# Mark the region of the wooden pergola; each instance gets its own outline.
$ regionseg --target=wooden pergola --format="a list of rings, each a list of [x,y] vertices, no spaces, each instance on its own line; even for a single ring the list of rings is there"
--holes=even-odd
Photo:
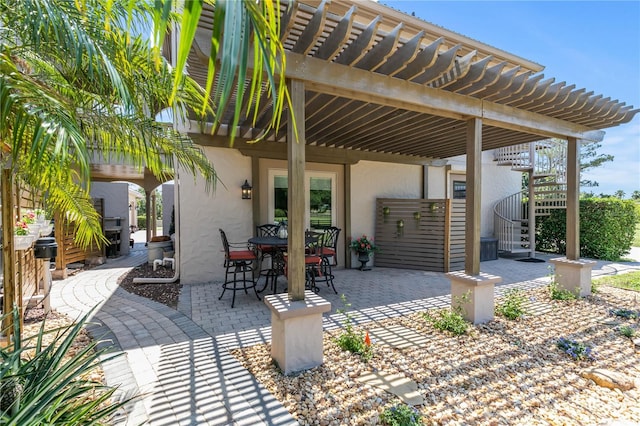
[[[267,135],[264,143],[246,146],[242,142],[262,135],[272,113],[268,94],[264,91],[256,125],[250,120],[255,112],[242,108],[246,118],[239,123],[239,138],[233,146],[250,155],[288,159],[289,177],[289,237],[290,241],[289,292],[292,300],[304,300],[304,206],[303,181],[305,161],[353,162],[362,159],[424,164],[431,160],[467,154],[466,260],[465,273],[472,276],[480,274],[480,225],[481,151],[554,137],[567,140],[569,145],[567,215],[567,259],[579,259],[579,149],[581,141],[601,141],[606,128],[629,122],[639,110],[623,103],[544,76],[540,65],[463,36],[377,3],[345,0],[283,2],[281,6],[282,22],[281,38],[286,49],[286,78],[288,82],[300,143],[296,143],[288,118]],[[212,28],[212,10],[204,10],[188,66],[189,74],[204,84],[208,63],[208,45]],[[215,137],[194,136],[201,145],[228,146],[227,134],[235,106],[232,102],[222,116],[222,125],[215,129]],[[260,203],[255,199],[254,215]]]

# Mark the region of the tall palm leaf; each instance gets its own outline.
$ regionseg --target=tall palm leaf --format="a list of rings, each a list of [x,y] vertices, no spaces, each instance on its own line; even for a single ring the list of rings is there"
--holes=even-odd
[[[146,168],[159,178],[166,177],[173,166],[173,157],[185,170],[203,175],[209,189],[216,183],[216,172],[201,150],[187,138],[154,121],[155,114],[171,104],[177,115],[202,107],[205,98],[203,90],[192,80],[185,76],[180,87],[172,93],[171,82],[175,80],[175,73],[166,61],[154,58],[149,45],[146,41],[129,33],[131,17],[141,17],[148,13],[145,2],[130,2],[128,10],[109,0],[89,0],[82,2],[70,0],[0,0],[0,101],[0,141],[3,147],[3,166],[10,166],[30,185],[49,192],[48,203],[66,213],[78,223],[78,242],[83,245],[100,238],[98,217],[89,202],[90,163],[98,156]]]
[[[244,99],[248,96],[249,109],[257,110],[260,102],[260,89],[265,85],[273,103],[273,115],[269,126],[264,134],[268,133],[271,128],[277,128],[285,105],[291,104],[284,79],[279,77],[284,75],[285,65],[284,49],[280,39],[280,0],[189,0],[185,1],[165,0],[156,0],[154,4],[154,39],[157,46],[162,45],[169,20],[169,11],[173,3],[182,11],[180,23],[180,37],[177,51],[176,66],[177,70],[183,70],[197,31],[198,23],[205,5],[213,6],[213,29],[210,42],[209,63],[205,91],[206,95],[200,109],[202,117],[208,105],[212,105],[215,124],[219,124],[220,113],[225,110],[234,92],[236,97],[234,117],[230,130],[231,141],[235,137]],[[182,85],[186,77],[182,74],[176,74],[173,89],[173,97]],[[251,85],[247,94],[244,85],[250,63],[252,64]],[[156,55],[160,54],[157,48]]]

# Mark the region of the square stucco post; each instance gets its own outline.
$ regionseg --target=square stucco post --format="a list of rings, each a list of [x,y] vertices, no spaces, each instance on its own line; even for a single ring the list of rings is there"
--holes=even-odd
[[[501,277],[480,273],[481,184],[482,180],[482,121],[478,118],[473,118],[467,121],[466,181],[465,252],[465,270],[446,274],[451,281],[452,309],[461,308],[465,319],[475,324],[491,321],[494,317],[494,290],[495,284],[501,281]]]
[[[271,355],[273,359],[285,375],[315,367],[323,363],[323,337],[322,314],[331,310],[331,306],[329,302],[310,291],[306,291],[304,300],[293,301],[288,298],[286,293],[265,296],[265,302],[271,311],[272,340],[271,345]]]
[[[596,265],[595,261],[580,259],[580,220],[579,193],[580,171],[580,141],[575,138],[568,138],[567,155],[567,197],[566,220],[566,258],[551,259],[550,262],[555,266],[554,279],[560,289],[568,290],[580,297],[591,295],[591,276],[592,268]]]

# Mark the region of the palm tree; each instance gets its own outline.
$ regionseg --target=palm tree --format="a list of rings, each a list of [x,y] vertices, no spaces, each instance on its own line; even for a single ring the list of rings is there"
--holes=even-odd
[[[232,142],[236,134],[238,121],[240,117],[240,107],[247,95],[249,110],[259,105],[262,85],[269,91],[273,105],[273,113],[270,124],[263,134],[268,134],[270,129],[278,126],[285,104],[289,106],[290,102],[285,79],[276,77],[284,75],[285,63],[284,48],[280,40],[280,0],[189,0],[185,1],[165,0],[155,0],[154,5],[153,31],[156,59],[160,56],[160,48],[165,40],[166,30],[170,22],[170,11],[175,2],[182,11],[179,18],[180,36],[176,54],[176,68],[181,71],[185,67],[203,10],[208,9],[213,15],[213,29],[210,41],[209,66],[201,114],[207,105],[212,105],[214,116],[214,124],[217,124],[218,113],[224,111],[233,94],[236,98],[233,124],[229,127]],[[176,73],[173,87],[174,93],[182,86],[184,77],[183,73]],[[249,65],[252,64],[251,84],[248,94],[245,86]]]
[[[203,90],[187,76],[179,76],[180,85],[172,89],[172,82],[178,78],[172,67],[163,59],[154,56],[148,42],[141,37],[132,35],[131,25],[140,25],[149,12],[144,2],[129,2],[127,10],[116,2],[97,0],[0,0],[0,141],[2,148],[2,166],[11,168],[14,174],[27,185],[46,193],[49,206],[63,212],[78,225],[77,244],[86,245],[101,238],[98,217],[89,200],[90,162],[96,155],[115,160],[125,160],[138,167],[146,167],[160,179],[172,170],[173,158],[186,170],[203,175],[209,189],[216,183],[215,171],[200,148],[188,138],[153,120],[156,113],[171,105],[178,116],[188,109],[198,109],[204,116],[210,113]]]

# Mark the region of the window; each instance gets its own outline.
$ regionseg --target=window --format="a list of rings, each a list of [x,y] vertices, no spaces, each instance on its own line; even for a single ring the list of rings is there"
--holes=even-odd
[[[312,229],[325,229],[336,224],[336,174],[328,172],[310,172],[305,172],[305,201],[306,209],[305,213],[307,228]],[[269,169],[269,217],[272,222],[279,222],[288,219],[288,176],[286,170]]]
[[[466,197],[466,181],[453,181],[453,199],[465,199]]]

